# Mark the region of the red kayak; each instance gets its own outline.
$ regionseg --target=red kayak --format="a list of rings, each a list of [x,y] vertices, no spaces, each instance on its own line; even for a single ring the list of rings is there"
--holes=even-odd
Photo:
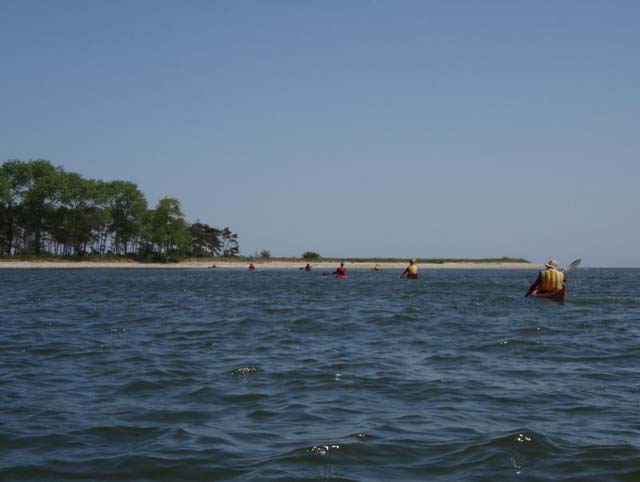
[[[550,292],[546,292],[540,293],[537,289],[532,292],[530,296],[541,298],[546,298],[555,301],[563,303],[566,301],[567,291],[566,286],[559,290]]]
[[[343,275],[341,274],[336,274],[336,278],[339,279],[346,279],[349,277],[345,274]]]

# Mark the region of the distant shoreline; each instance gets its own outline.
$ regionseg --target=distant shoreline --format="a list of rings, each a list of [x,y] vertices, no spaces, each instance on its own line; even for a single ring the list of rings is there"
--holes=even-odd
[[[258,269],[284,269],[297,270],[304,267],[308,261],[304,260],[251,260],[217,261],[209,259],[207,260],[194,260],[171,263],[156,263],[138,262],[130,260],[116,261],[80,261],[58,260],[29,260],[25,261],[13,260],[0,260],[0,269],[85,269],[100,268],[123,269],[209,269],[214,263],[217,269],[247,269],[250,262]],[[418,267],[427,270],[436,269],[541,269],[541,265],[525,262],[509,262],[449,261],[435,263],[417,262]],[[373,261],[345,261],[345,265],[348,269],[371,270],[376,263],[382,269],[402,269],[408,266],[408,262],[396,261],[379,262]],[[313,262],[309,261],[313,270],[333,270],[338,265],[338,261],[323,261]]]

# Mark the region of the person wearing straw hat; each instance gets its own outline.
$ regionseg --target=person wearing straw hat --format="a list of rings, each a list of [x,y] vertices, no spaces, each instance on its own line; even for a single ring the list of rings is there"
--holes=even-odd
[[[554,259],[550,259],[545,265],[545,270],[539,272],[537,279],[533,282],[526,293],[525,297],[536,291],[543,294],[560,292],[562,290],[567,279],[566,273],[558,270],[558,262]]]

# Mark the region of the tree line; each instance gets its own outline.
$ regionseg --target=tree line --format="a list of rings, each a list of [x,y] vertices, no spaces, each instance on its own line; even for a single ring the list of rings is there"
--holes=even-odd
[[[238,236],[227,227],[221,229],[199,222],[190,224],[186,221],[178,198],[163,197],[153,209],[149,208],[144,194],[134,182],[118,180],[108,182],[83,178],[80,174],[69,172],[45,159],[25,161],[9,160],[0,165],[0,253],[7,256],[28,256],[51,255],[66,256],[105,255],[128,256],[144,259],[167,260],[174,257],[195,256],[236,256],[239,252]]]

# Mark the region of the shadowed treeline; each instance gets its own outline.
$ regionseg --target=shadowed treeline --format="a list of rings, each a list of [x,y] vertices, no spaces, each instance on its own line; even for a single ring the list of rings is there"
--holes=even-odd
[[[237,235],[228,228],[219,229],[199,222],[191,224],[186,222],[178,198],[163,197],[153,209],[149,209],[145,195],[134,182],[117,180],[108,182],[84,178],[79,174],[52,165],[48,160],[39,159],[30,161],[10,160],[0,165],[0,254],[8,256],[31,256],[50,255],[80,257],[87,255],[103,255],[126,256],[142,259],[159,260],[188,256],[236,256],[239,251]]]

